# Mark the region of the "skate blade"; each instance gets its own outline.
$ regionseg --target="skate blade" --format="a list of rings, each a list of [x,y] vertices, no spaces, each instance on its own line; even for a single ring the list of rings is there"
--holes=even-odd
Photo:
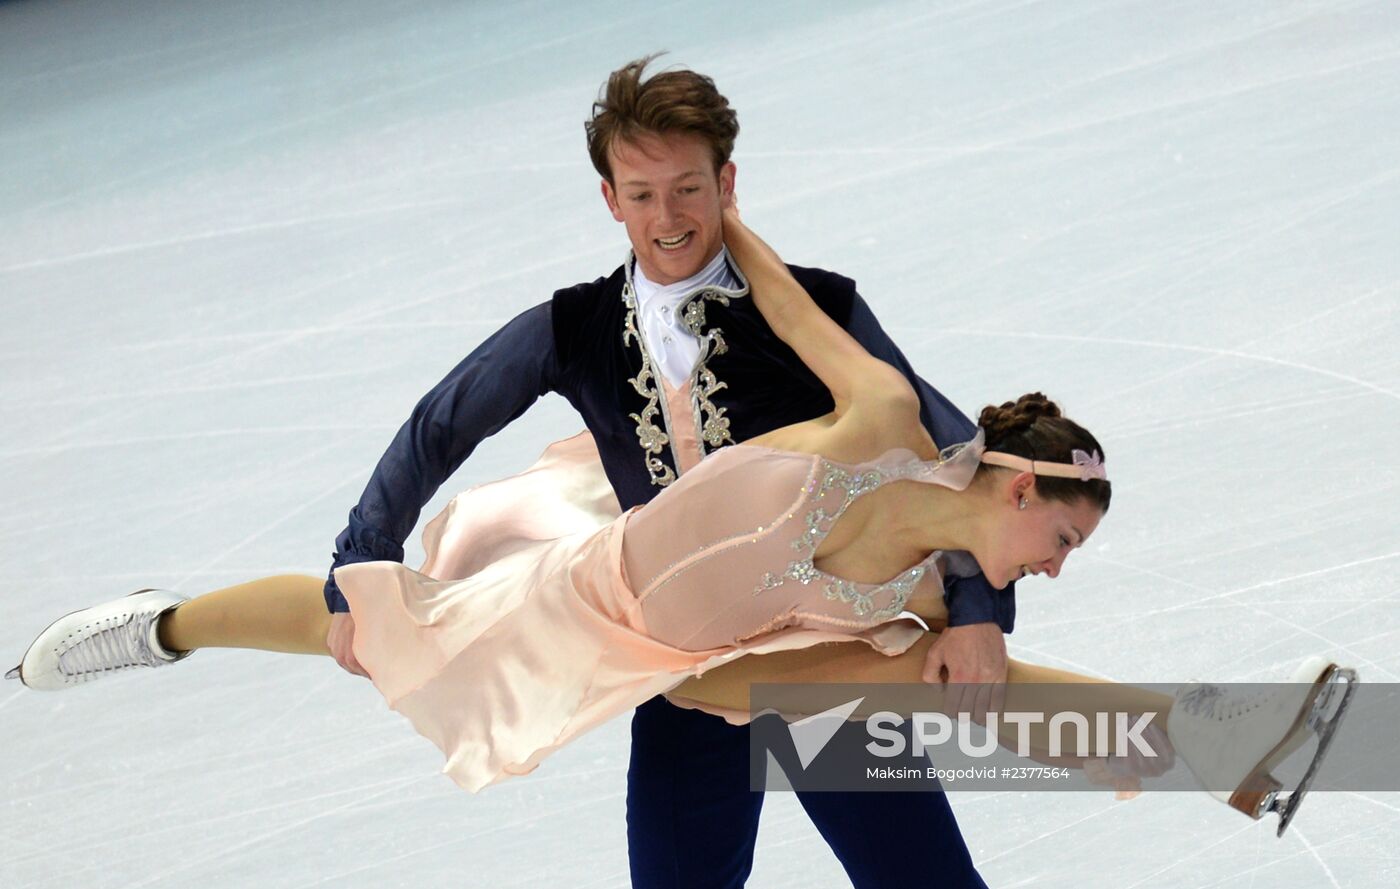
[[[1327,686],[1319,696],[1308,718],[1308,728],[1317,733],[1319,740],[1318,748],[1309,766],[1297,787],[1281,800],[1277,796],[1268,804],[1267,811],[1276,812],[1281,816],[1276,836],[1281,838],[1290,823],[1319,770],[1337,730],[1345,716],[1359,680],[1354,670],[1337,668],[1330,672]],[[1333,715],[1327,716],[1326,712],[1338,690],[1339,680],[1346,680]]]
[[[1332,684],[1340,669],[1335,663],[1330,663],[1313,681],[1294,721],[1278,744],[1264,756],[1230,797],[1229,805],[1257,821],[1279,807],[1279,794],[1284,788],[1271,774],[1272,770],[1303,746],[1315,731],[1316,714],[1331,694]]]

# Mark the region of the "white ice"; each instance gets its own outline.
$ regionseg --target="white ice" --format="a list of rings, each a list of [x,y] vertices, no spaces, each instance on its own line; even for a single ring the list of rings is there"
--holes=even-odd
[[[333,541],[378,456],[416,399],[487,334],[557,288],[611,272],[627,242],[603,208],[581,125],[607,71],[652,49],[713,75],[740,113],[739,188],[746,217],[791,260],[849,273],[919,369],[968,411],[1037,388],[1053,395],[1103,440],[1118,492],[1108,521],[1058,582],[1024,581],[1012,655],[1127,681],[1278,679],[1307,653],[1327,653],[1380,683],[1400,673],[1400,468],[1400,7],[1390,2],[895,2],[881,3],[477,2],[29,2],[0,3],[0,652],[13,661],[53,616],[148,585],[195,592],[278,571],[324,573]],[[319,659],[206,650],[178,668],[49,696],[0,685],[0,887],[626,886],[623,807],[629,726],[619,719],[521,778],[470,797],[439,774],[440,756],[362,682]],[[1400,883],[1400,793],[1315,794],[1283,840],[1203,795],[953,794],[952,801],[973,855],[993,887],[1389,887]],[[790,794],[768,796],[751,886],[841,886],[840,868]],[[551,397],[479,450],[438,496],[523,467],[544,444],[581,426],[563,400]]]

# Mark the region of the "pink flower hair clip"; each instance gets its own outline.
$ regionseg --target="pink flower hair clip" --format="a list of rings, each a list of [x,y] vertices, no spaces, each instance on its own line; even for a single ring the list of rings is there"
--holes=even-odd
[[[1100,454],[1096,449],[1092,455],[1080,449],[1073,449],[1072,454],[1072,464],[1079,468],[1081,480],[1086,481],[1093,479],[1107,480],[1107,473]]]

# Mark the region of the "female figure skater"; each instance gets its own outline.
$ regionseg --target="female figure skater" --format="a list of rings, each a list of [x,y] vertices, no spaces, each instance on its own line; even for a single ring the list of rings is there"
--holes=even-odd
[[[931,636],[910,615],[943,627],[943,579],[982,571],[996,588],[1027,574],[1057,576],[1069,554],[1094,532],[1112,497],[1098,442],[1038,393],[983,411],[975,439],[940,450],[919,421],[919,400],[902,373],[873,357],[816,306],[775,254],[728,209],[724,217],[725,243],[749,280],[762,316],[830,390],[836,409],[828,416],[782,428],[712,455],[647,504],[620,516],[606,485],[569,469],[587,461],[590,443],[584,436],[554,446],[531,473],[468,492],[426,529],[428,561],[421,573],[387,561],[343,566],[335,575],[356,619],[355,655],[381,693],[448,757],[444,771],[468,791],[531,770],[550,752],[600,723],[668,690],[681,702],[728,711],[747,710],[747,683],[762,680],[917,682]],[[164,666],[201,647],[243,647],[325,655],[329,622],[318,577],[273,577],[188,600],[167,591],[146,591],[61,618],[40,635],[11,676],[36,689],[63,689],[130,666]],[[1300,693],[1278,704],[1265,749],[1241,749],[1239,723],[1222,708],[1108,684],[1094,704],[1137,713],[1168,713],[1171,742],[1211,787],[1228,779],[1232,805],[1258,818],[1276,786],[1265,779],[1283,750],[1301,740],[1297,721],[1337,668],[1313,659],[1295,676]],[[1009,683],[1094,683],[1088,677],[1012,662]]]

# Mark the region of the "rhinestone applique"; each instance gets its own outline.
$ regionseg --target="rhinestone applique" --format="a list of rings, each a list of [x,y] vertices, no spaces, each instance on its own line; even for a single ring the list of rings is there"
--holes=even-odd
[[[774,589],[784,584],[784,578],[771,572],[769,572],[764,575],[759,584],[754,591],[754,595],[758,595],[769,590]]]
[[[870,594],[862,593],[852,582],[841,579],[836,579],[826,585],[826,598],[834,601],[838,600],[852,605],[853,611],[859,616],[865,616],[873,610],[873,600]]]
[[[792,579],[804,585],[810,584],[821,576],[821,572],[813,566],[811,559],[805,559],[792,562],[784,576]]]
[[[898,472],[887,474],[874,469],[854,474],[823,459],[819,465],[819,471],[804,488],[811,500],[825,495],[838,488],[844,496],[833,514],[819,505],[804,516],[806,529],[791,545],[803,556],[790,563],[782,575],[767,572],[753,591],[755,596],[781,586],[788,578],[806,586],[823,577],[827,579],[825,594],[827,599],[850,604],[855,615],[875,621],[895,616],[903,611],[914,589],[928,571],[923,565],[910,568],[892,580],[864,592],[853,582],[826,574],[814,566],[813,556],[820,543],[851,504],[859,497],[874,490],[887,480],[900,477]],[[875,597],[887,591],[891,594],[890,602],[883,608],[876,608]]]
[[[895,616],[904,610],[914,588],[928,570],[922,567],[914,567],[893,580],[867,593],[861,592],[855,584],[844,579],[834,578],[826,587],[826,599],[850,603],[856,615],[877,620]],[[889,605],[878,610],[874,609],[874,593],[885,590],[890,590],[894,594]]]
[[[834,487],[840,487],[844,492],[844,499],[834,514],[828,515],[823,507],[808,513],[806,518],[807,530],[791,545],[799,551],[815,550],[820,541],[854,500],[878,487],[886,478],[879,470],[871,470],[855,475],[823,460],[824,469],[819,482],[808,483],[806,491],[815,497],[823,496]]]
[[[702,335],[706,321],[705,304],[702,298],[698,295],[683,306],[682,322],[690,332],[698,337]],[[729,297],[719,294],[713,294],[707,291],[705,295],[715,299],[722,305],[729,306]]]

